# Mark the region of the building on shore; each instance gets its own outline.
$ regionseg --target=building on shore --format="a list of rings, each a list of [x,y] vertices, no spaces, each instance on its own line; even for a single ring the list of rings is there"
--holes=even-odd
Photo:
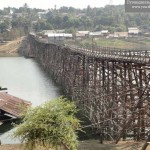
[[[140,30],[136,27],[129,27],[128,30],[128,35],[132,36],[136,36],[141,35],[141,30]]]
[[[27,101],[11,95],[5,92],[0,92],[0,122],[2,123],[6,121],[9,121],[20,118],[22,114],[22,108],[25,107],[31,106],[31,102]]]
[[[51,34],[47,34],[48,42],[49,43],[53,42],[54,43],[59,42],[63,42],[65,40],[74,38],[73,37],[73,35],[69,33],[49,33]]]

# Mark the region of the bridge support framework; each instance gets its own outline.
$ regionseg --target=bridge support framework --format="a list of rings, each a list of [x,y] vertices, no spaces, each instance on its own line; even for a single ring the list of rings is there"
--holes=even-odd
[[[108,139],[115,140],[116,144],[121,138],[124,140],[128,137],[132,137],[134,139],[138,141],[145,138],[150,127],[150,69],[149,65],[141,63],[127,61],[118,61],[111,59],[100,58],[75,51],[65,46],[61,46],[53,44],[47,44],[41,43],[37,41],[33,38],[29,36],[30,40],[31,52],[42,65],[46,71],[51,73],[55,82],[62,86],[66,95],[72,98],[75,102],[84,112],[91,121],[92,127],[97,128],[100,133],[104,136],[104,139]]]

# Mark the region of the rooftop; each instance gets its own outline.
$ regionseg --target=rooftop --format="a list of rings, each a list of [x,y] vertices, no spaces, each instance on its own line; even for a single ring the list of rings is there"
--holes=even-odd
[[[46,35],[49,37],[68,37],[72,38],[73,37],[72,34],[66,33],[50,33]]]
[[[30,106],[31,104],[31,102],[21,99],[6,93],[7,92],[0,92],[0,110],[2,110],[7,113],[8,113],[13,116],[18,117],[18,118],[21,117],[21,113],[22,111],[21,106]]]

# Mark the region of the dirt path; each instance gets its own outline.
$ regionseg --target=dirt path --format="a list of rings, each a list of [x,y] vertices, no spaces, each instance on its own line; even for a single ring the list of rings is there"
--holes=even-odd
[[[95,140],[92,140],[88,141],[84,141],[80,142],[80,144],[78,150],[141,150],[141,146],[144,144],[141,142],[119,142],[117,145],[108,143],[102,144],[98,143],[100,142]],[[0,146],[0,150],[23,150],[23,149],[22,145],[17,145],[18,144],[14,145],[2,145]],[[38,150],[46,150],[41,147],[35,149]],[[150,146],[148,146],[146,150],[150,150]]]
[[[24,37],[20,37],[22,38],[19,38],[13,41],[10,41],[6,43],[0,43],[0,53],[17,53],[17,51],[21,45],[22,41]]]
[[[23,146],[19,144],[14,144],[16,145],[2,145],[0,146],[0,150],[24,150]],[[41,147],[39,147],[35,149],[38,150],[46,150]]]

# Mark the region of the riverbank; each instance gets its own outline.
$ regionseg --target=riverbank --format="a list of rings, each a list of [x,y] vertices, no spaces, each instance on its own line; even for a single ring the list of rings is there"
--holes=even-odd
[[[0,56],[18,56],[18,51],[22,46],[22,42],[24,38],[25,37],[20,37],[22,38],[19,38],[15,40],[6,42],[7,43],[0,43]]]
[[[120,141],[117,145],[108,143],[102,144],[98,143],[100,142],[96,140],[91,140],[87,141],[80,141],[78,150],[141,150],[141,148],[143,144],[142,142],[138,142],[126,141]],[[23,146],[20,144],[15,144],[13,145],[2,145],[0,146],[0,150],[23,150]],[[41,147],[37,147],[36,150],[45,150],[45,149]],[[148,146],[146,150],[150,150],[150,146]]]
[[[0,150],[24,150],[23,147],[23,145],[19,144],[16,144],[12,145],[2,145],[0,146]],[[37,150],[45,150],[41,147],[37,148],[35,149]]]

